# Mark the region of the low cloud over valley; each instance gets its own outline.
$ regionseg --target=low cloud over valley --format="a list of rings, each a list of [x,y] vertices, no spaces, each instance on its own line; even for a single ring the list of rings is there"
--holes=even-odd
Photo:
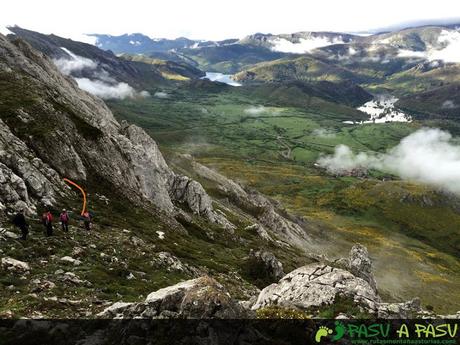
[[[355,169],[374,169],[394,174],[405,180],[427,184],[453,193],[460,194],[460,144],[453,141],[450,133],[439,129],[423,128],[402,139],[399,144],[385,153],[369,153],[363,152],[355,153],[346,145],[337,146],[333,155],[323,156],[316,162],[331,173],[341,173]]]

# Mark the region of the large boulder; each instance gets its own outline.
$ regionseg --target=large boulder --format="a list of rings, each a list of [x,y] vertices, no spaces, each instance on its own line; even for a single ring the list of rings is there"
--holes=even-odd
[[[5,257],[1,259],[1,265],[2,269],[15,273],[25,273],[30,271],[30,267],[28,263],[8,257]]]
[[[126,303],[118,302],[102,311],[98,316],[104,318],[199,318],[210,318],[227,319],[248,318],[248,312],[240,304],[233,300],[224,287],[215,280],[207,276],[203,276],[198,278],[186,281],[155,291],[148,295],[144,302],[136,303]]]
[[[284,276],[278,283],[272,284],[261,291],[256,302],[251,309],[255,310],[264,307],[275,305],[290,308],[295,308],[307,310],[333,304],[337,297],[348,297],[358,304],[362,304],[369,305],[369,301],[373,304],[380,302],[380,298],[370,284],[362,278],[357,277],[348,271],[322,264],[315,264],[317,263],[301,267]]]

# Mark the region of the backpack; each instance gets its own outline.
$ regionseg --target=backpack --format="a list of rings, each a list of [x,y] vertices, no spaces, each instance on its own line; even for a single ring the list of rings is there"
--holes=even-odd
[[[53,218],[52,219],[52,215],[49,213],[47,212],[42,215],[42,221],[44,225],[47,225],[51,223]]]
[[[43,213],[42,218],[42,222],[44,225],[48,225],[49,221],[48,215],[47,213]]]
[[[61,213],[60,218],[61,221],[63,222],[67,222],[69,221],[69,217],[67,213]]]

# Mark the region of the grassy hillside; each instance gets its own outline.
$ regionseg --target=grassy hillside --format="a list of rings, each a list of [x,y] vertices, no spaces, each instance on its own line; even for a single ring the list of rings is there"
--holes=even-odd
[[[460,102],[460,83],[451,84],[428,91],[418,93],[414,95],[404,97],[398,101],[398,105],[410,111],[420,118],[443,119],[458,120],[459,116]]]

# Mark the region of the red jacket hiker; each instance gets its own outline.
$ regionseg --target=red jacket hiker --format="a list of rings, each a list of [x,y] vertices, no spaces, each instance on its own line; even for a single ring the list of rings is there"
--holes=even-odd
[[[53,217],[50,211],[46,211],[48,212],[43,213],[42,218],[43,222],[45,225],[49,223],[52,223],[53,219]]]
[[[45,227],[47,237],[53,235],[53,229],[52,225],[53,217],[50,211],[46,211],[42,216],[42,221]]]
[[[60,215],[60,220],[62,228],[63,231],[68,232],[69,215],[68,214],[66,210],[67,209],[63,209],[61,214]]]

